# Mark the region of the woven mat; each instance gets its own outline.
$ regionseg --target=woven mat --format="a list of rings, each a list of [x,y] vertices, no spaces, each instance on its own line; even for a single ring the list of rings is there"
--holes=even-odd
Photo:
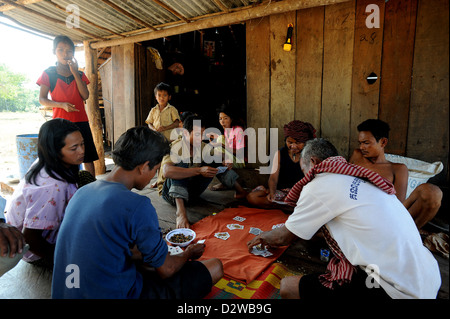
[[[246,285],[246,284],[224,277],[214,286],[209,294],[204,299],[280,299],[280,280],[286,276],[299,275],[298,273],[294,273],[288,269],[283,265],[279,263],[273,263],[269,268],[256,279]]]

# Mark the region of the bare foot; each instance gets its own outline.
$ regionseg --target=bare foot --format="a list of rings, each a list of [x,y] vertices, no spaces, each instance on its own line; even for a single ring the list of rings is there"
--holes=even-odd
[[[182,216],[177,216],[176,221],[176,228],[190,228],[190,224],[187,218],[188,217]]]
[[[212,191],[216,191],[225,190],[228,188],[226,187],[221,183],[218,183],[218,184],[211,186],[208,188]]]

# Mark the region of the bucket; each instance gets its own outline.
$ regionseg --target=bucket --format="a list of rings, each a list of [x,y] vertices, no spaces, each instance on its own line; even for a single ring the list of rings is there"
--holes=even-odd
[[[22,135],[16,135],[17,152],[19,167],[20,174],[20,178],[23,178],[32,164],[38,157],[38,134],[26,134]]]

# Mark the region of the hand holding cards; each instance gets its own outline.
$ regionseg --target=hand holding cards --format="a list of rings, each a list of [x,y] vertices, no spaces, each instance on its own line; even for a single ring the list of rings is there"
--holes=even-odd
[[[251,253],[255,255],[264,257],[268,257],[274,255],[269,251],[268,251],[267,247],[262,247],[262,245],[260,244],[252,247],[252,249]]]

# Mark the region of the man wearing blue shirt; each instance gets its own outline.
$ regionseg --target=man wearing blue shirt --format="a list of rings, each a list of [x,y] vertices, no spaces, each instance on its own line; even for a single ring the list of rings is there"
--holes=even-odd
[[[211,288],[223,275],[222,263],[217,259],[211,259],[201,262],[192,260],[200,257],[204,250],[204,244],[193,244],[187,247],[183,253],[176,255],[169,255],[167,245],[162,236],[156,212],[149,198],[130,191],[133,188],[141,190],[149,183],[159,168],[162,159],[169,151],[168,141],[159,133],[153,131],[146,127],[137,127],[128,130],[117,141],[112,156],[116,166],[106,178],[87,185],[77,191],[69,203],[58,236],[56,245],[52,287],[52,298],[121,298],[159,298],[168,299],[201,298],[208,294]]]

